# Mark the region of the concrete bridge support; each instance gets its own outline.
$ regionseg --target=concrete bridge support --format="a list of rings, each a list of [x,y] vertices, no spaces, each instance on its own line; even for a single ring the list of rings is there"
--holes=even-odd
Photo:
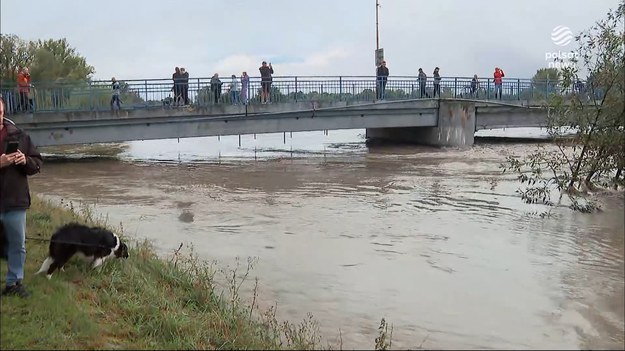
[[[473,145],[474,141],[474,133],[476,129],[476,107],[474,102],[470,101],[444,101],[440,100],[438,110],[438,124],[434,127],[414,127],[392,128],[367,128],[367,142],[383,141],[438,146],[464,147]]]

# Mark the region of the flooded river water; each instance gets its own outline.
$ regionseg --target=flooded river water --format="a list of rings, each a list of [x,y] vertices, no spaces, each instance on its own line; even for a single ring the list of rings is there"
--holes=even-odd
[[[524,204],[515,192],[519,185],[512,175],[502,175],[498,167],[507,155],[528,153],[534,144],[482,143],[465,150],[411,146],[365,147],[363,131],[332,131],[327,135],[320,132],[250,136],[232,137],[134,142],[116,159],[84,158],[46,162],[42,173],[30,179],[34,191],[54,199],[95,204],[95,210],[115,225],[122,222],[126,233],[134,237],[151,239],[160,253],[169,254],[182,243],[191,243],[201,257],[231,265],[235,258],[259,258],[252,275],[260,278],[260,298],[267,304],[278,303],[278,317],[296,322],[311,311],[327,341],[334,342],[341,329],[343,348],[372,348],[381,317],[393,324],[393,348],[517,348],[622,348],[624,339],[624,214],[622,194],[604,197],[604,212],[588,215],[557,207],[548,219],[535,215],[545,207]]]

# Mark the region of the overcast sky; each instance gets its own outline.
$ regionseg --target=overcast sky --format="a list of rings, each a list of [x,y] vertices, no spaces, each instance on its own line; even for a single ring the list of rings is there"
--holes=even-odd
[[[66,38],[96,69],[95,78],[106,79],[115,76],[119,79],[170,78],[175,66],[186,67],[192,77],[208,77],[217,71],[221,76],[238,75],[245,69],[252,76],[258,76],[258,68],[262,60],[272,61],[276,75],[374,75],[375,25],[375,0],[188,0],[184,1],[148,0],[111,1],[105,0],[0,0],[0,31],[5,34],[16,34],[25,39]],[[576,43],[558,47],[551,38],[555,26],[568,26],[574,34],[586,29],[618,4],[619,0],[380,0],[379,20],[380,40],[391,75],[416,75],[420,66],[430,75],[435,66],[439,66],[443,76],[491,76],[495,66],[503,67],[507,77],[530,78],[538,68],[547,67],[546,52],[571,51]]]

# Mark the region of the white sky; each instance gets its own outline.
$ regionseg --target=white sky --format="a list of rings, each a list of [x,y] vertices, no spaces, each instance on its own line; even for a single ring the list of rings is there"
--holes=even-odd
[[[113,76],[119,79],[170,78],[175,66],[185,67],[192,77],[208,77],[217,72],[223,77],[246,70],[252,76],[257,76],[261,60],[272,61],[276,75],[374,75],[375,23],[375,0],[189,0],[185,1],[151,0],[106,1],[100,0],[0,0],[0,33],[16,34],[25,39],[66,38],[96,69],[95,78],[108,79]],[[495,66],[502,67],[509,78],[530,78],[538,68],[547,67],[546,52],[575,50],[575,42],[565,46],[558,46],[551,40],[551,32],[557,25],[568,26],[575,34],[587,28],[619,4],[617,0],[380,0],[380,40],[391,75],[416,75],[420,66],[430,76],[435,66],[440,66],[442,76],[491,76]]]

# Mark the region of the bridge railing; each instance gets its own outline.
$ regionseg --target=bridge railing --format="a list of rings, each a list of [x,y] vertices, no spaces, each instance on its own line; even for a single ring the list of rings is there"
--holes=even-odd
[[[34,82],[30,92],[21,96],[16,86],[4,85],[0,92],[7,103],[8,114],[25,110],[37,112],[68,111],[105,111],[111,109],[112,86],[110,81],[58,81],[52,82]],[[374,76],[274,76],[271,85],[271,103],[313,101],[378,101],[378,82]],[[527,101],[544,100],[549,96],[555,94],[575,94],[572,88],[564,89],[560,81],[539,81],[528,79],[503,78],[501,99],[495,96],[495,86],[493,78],[480,78],[476,86],[470,77],[442,77],[440,81],[440,97],[457,98],[468,98],[486,100],[522,100]],[[120,81],[122,109],[175,107],[185,102],[175,100],[173,79],[163,79],[126,80]],[[231,84],[231,77],[221,78],[221,86],[211,84],[211,78],[190,78],[187,84],[181,84],[188,90],[188,104],[198,106],[207,106],[217,104],[231,104],[232,100],[228,91]],[[428,77],[423,90],[417,76],[392,76],[387,79],[383,99],[388,100],[401,100],[433,97],[434,85],[433,77]],[[249,104],[260,104],[261,82],[260,77],[251,77],[246,93]]]

